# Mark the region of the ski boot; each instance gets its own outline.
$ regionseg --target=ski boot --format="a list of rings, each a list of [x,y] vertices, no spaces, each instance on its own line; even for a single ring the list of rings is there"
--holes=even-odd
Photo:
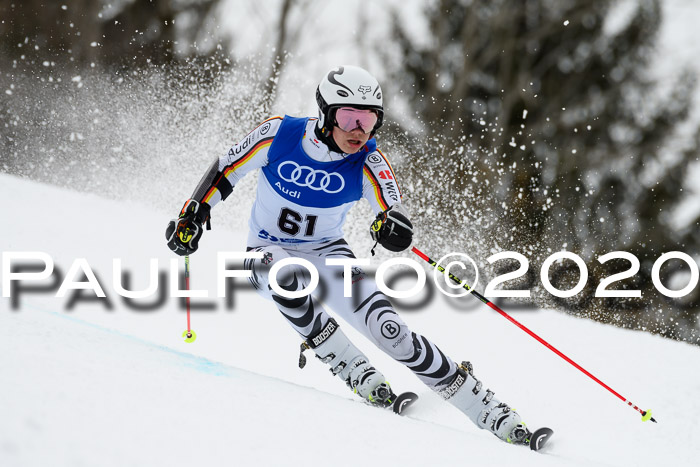
[[[302,369],[306,363],[306,359],[303,353],[306,349],[313,349],[317,358],[330,366],[330,372],[343,380],[351,390],[372,405],[385,407],[391,405],[393,393],[383,374],[371,365],[366,356],[357,349],[340,329],[336,321],[331,317],[325,327],[316,335],[311,337],[301,344],[299,365]]]
[[[494,392],[483,388],[482,383],[473,376],[473,367],[470,362],[464,361],[457,369],[457,373],[445,383],[439,393],[445,399],[464,413],[480,428],[488,430],[499,438],[509,443],[518,444],[526,444],[530,432],[521,421],[520,415],[504,403],[494,398]]]
[[[307,362],[303,352],[308,349],[313,349],[317,358],[330,366],[330,372],[342,379],[351,390],[369,404],[376,407],[390,409],[399,414],[419,398],[415,393],[409,392],[395,394],[383,374],[371,365],[366,356],[359,351],[339,328],[337,323],[332,317],[323,329],[317,334],[311,337],[301,344],[299,362],[299,367],[303,368]]]

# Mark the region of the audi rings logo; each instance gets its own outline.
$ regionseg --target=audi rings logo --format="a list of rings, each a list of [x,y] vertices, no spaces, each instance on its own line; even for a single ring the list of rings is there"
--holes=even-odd
[[[306,166],[299,166],[295,161],[286,161],[278,166],[278,173],[282,180],[293,183],[298,186],[303,187],[307,187],[315,191],[322,191],[329,194],[333,194],[342,191],[345,185],[345,181],[341,175],[335,172],[329,173],[322,170],[316,170]]]

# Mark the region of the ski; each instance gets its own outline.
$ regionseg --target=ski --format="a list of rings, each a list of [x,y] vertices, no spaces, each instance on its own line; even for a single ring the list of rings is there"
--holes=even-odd
[[[405,410],[409,407],[419,398],[418,395],[412,392],[404,392],[398,395],[397,395],[393,402],[390,406],[395,414],[402,415]]]
[[[529,445],[531,450],[535,451],[539,451],[544,448],[549,441],[553,434],[553,430],[549,428],[544,427],[536,430],[529,436],[529,440],[525,443]]]

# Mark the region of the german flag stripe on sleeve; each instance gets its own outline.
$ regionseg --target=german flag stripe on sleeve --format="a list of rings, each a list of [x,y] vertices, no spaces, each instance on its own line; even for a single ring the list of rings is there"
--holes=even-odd
[[[376,178],[367,165],[365,165],[363,169],[365,176],[369,179],[373,186],[374,190],[374,194],[377,201],[382,210],[383,211],[389,208],[389,206],[386,200],[383,195],[380,184]]]
[[[392,167],[385,155],[379,150],[377,148],[377,151],[384,160],[389,168],[389,169],[396,184],[399,194],[400,199],[402,196],[402,192],[398,183],[398,181],[396,177]]]
[[[258,153],[262,149],[270,146],[274,138],[270,137],[260,141],[247,152],[231,164],[225,168],[223,172],[224,176],[228,176],[229,173],[238,169],[244,165]]]
[[[222,199],[225,199],[232,190],[230,184],[224,181],[224,178],[228,176],[231,172],[236,170],[243,166],[255,156],[260,150],[270,146],[274,138],[273,136],[260,141],[248,151],[231,164],[226,167],[207,192],[203,199],[204,202],[209,202],[217,191],[221,191]]]
[[[212,186],[208,192],[206,194],[202,201],[208,203],[209,205],[212,198],[218,191],[216,187]]]
[[[276,119],[281,120],[283,120],[284,119],[280,116],[273,116],[263,121],[258,127],[258,128],[264,124],[265,123]]]

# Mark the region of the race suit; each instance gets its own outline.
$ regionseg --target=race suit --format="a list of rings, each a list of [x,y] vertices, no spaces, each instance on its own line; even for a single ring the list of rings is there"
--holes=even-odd
[[[193,199],[213,206],[228,197],[239,180],[253,170],[260,169],[256,196],[249,222],[248,249],[262,253],[263,258],[246,261],[246,267],[252,271],[251,282],[264,297],[272,299],[293,328],[305,339],[318,335],[328,324],[330,317],[324,306],[336,313],[393,358],[407,366],[427,385],[437,391],[456,376],[457,365],[427,338],[411,331],[394,310],[389,300],[360,267],[353,267],[351,297],[344,297],[342,267],[325,265],[326,258],[356,258],[344,238],[342,228],[348,211],[357,200],[366,198],[376,215],[389,208],[401,209],[401,194],[393,169],[373,138],[355,155],[332,152],[315,134],[316,119],[285,117],[269,118],[215,161],[194,192]],[[323,281],[311,295],[290,299],[274,292],[269,286],[268,271],[276,262],[289,257],[303,258],[314,265]],[[294,270],[293,281],[286,285],[287,290],[303,290],[309,282],[308,270],[301,267]]]

